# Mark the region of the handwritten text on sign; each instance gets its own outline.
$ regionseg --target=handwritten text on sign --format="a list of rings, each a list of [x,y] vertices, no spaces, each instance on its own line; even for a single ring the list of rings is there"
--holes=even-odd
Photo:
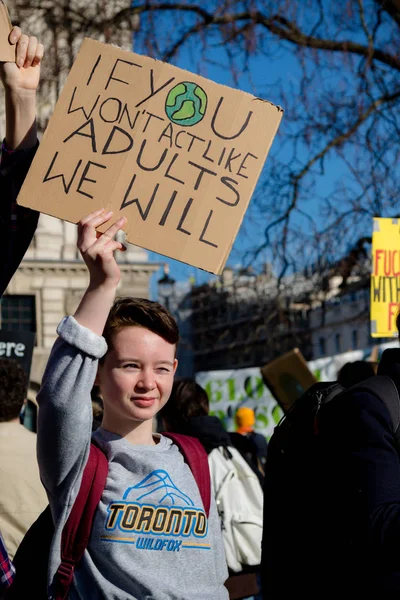
[[[127,234],[128,241],[214,272],[220,272],[226,260],[282,116],[282,111],[272,104],[163,63],[90,40],[85,40],[66,83],[18,202],[74,223],[93,209],[103,206],[113,210],[116,218],[124,214],[128,219]]]
[[[399,219],[375,218],[373,222],[372,272],[371,279],[371,336],[376,337],[389,337],[397,335],[396,318],[400,308],[400,223]]]

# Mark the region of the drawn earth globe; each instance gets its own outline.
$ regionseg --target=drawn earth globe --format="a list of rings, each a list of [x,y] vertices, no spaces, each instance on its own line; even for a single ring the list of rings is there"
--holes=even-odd
[[[181,82],[171,89],[166,99],[165,109],[168,117],[172,122],[181,126],[192,126],[200,122],[203,118],[205,114],[207,105],[207,96],[204,90],[196,84],[191,82]]]

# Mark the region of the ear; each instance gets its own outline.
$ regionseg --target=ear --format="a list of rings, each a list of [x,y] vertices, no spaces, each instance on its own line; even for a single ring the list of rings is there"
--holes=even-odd
[[[174,376],[178,365],[178,361],[175,357],[173,367],[173,374]]]

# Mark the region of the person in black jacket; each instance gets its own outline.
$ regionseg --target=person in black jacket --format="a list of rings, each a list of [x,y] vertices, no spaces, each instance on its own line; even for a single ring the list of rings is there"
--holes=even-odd
[[[36,151],[37,145],[36,106],[36,94],[40,77],[40,66],[45,49],[34,36],[30,37],[22,33],[20,27],[13,27],[9,37],[10,44],[16,45],[16,62],[0,62],[0,75],[5,91],[6,117],[6,135],[2,145],[0,172],[0,188],[1,192],[0,213],[0,254],[2,258],[0,265],[0,298],[24,256],[36,229],[39,213],[17,205],[16,199]]]
[[[229,434],[227,433],[218,417],[209,415],[209,400],[206,392],[194,379],[186,378],[177,378],[174,382],[169,402],[160,410],[160,417],[162,418],[164,430],[192,436],[199,439],[208,454],[215,448],[222,446],[227,447],[231,445]]]
[[[6,137],[2,145],[0,168],[0,189],[1,193],[0,210],[0,254],[2,258],[0,262],[0,299],[25,254],[36,229],[39,213],[20,207],[16,203],[16,199],[37,148],[36,109],[36,93],[40,76],[40,65],[44,52],[43,45],[38,43],[36,38],[24,35],[19,27],[14,27],[10,33],[9,40],[12,45],[16,45],[16,63],[0,62],[0,75],[5,91],[6,115]],[[0,549],[1,565],[0,596],[4,593],[12,583],[15,572],[14,567],[10,560],[0,532]]]
[[[261,483],[263,483],[268,445],[265,437],[254,431],[255,421],[255,412],[251,407],[243,406],[238,408],[235,414],[236,432],[230,432],[229,435],[232,443],[247,460],[258,477]]]
[[[340,369],[337,374],[337,380],[344,388],[348,388],[369,378],[375,375],[376,371],[373,363],[365,360],[359,360],[357,361],[345,363]]]
[[[353,388],[337,396],[320,410],[315,433],[319,443],[312,470],[309,464],[298,465],[289,481],[282,481],[274,465],[274,439],[270,441],[265,483],[264,530],[262,565],[263,587],[266,600],[282,600],[296,596],[310,599],[347,597],[379,599],[394,598],[400,594],[400,447],[394,432],[400,418],[400,349],[391,349],[384,352],[378,368],[378,374],[390,377],[393,383],[391,398],[394,418],[390,414],[387,406],[388,390],[383,379],[378,380],[385,402],[371,391]]]

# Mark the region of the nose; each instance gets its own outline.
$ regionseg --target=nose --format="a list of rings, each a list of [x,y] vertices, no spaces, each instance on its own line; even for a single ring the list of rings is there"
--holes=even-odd
[[[141,374],[140,378],[137,383],[137,386],[141,389],[148,391],[155,389],[156,385],[153,372],[150,370],[144,370]]]

